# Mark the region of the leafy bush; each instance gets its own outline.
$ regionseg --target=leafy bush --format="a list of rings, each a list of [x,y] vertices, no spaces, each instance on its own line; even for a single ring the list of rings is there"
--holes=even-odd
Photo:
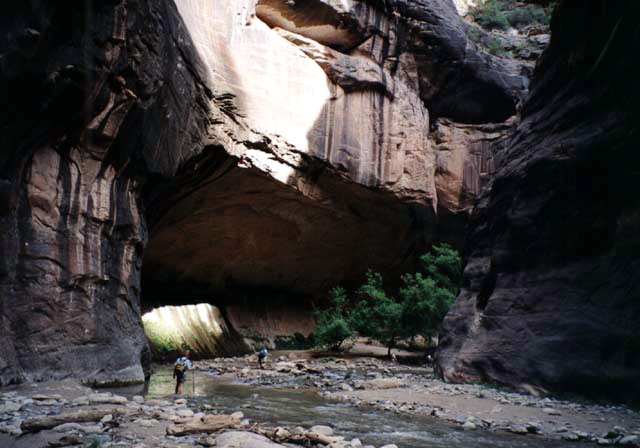
[[[331,306],[327,309],[316,314],[317,322],[314,340],[315,345],[328,348],[335,350],[339,350],[343,343],[348,339],[353,336],[353,331],[351,325],[351,320],[346,310],[347,296],[346,290],[340,287],[335,287],[330,292],[330,298]]]
[[[505,50],[501,40],[499,38],[495,37],[494,38],[490,40],[487,46],[487,49],[489,53],[495,55],[495,56],[504,57],[507,53],[507,51]]]
[[[544,8],[533,5],[528,5],[525,7],[517,8],[508,13],[507,18],[510,25],[514,27],[519,27],[529,25],[535,23],[547,25],[549,22],[549,18]]]
[[[347,293],[343,288],[334,288],[330,294],[331,307],[317,314],[317,324],[315,336],[316,345],[337,349],[356,332],[362,336],[371,338],[383,343],[389,349],[389,353],[399,338],[411,338],[420,334],[430,342],[444,316],[455,299],[461,279],[462,267],[458,253],[447,244],[435,245],[431,252],[421,257],[421,272],[405,274],[402,278],[403,285],[398,292],[398,298],[389,295],[385,290],[382,276],[377,272],[367,271],[365,283],[356,290],[354,302],[350,303]]]
[[[184,348],[184,340],[182,344],[176,341],[172,336],[171,332],[164,327],[160,322],[143,321],[144,331],[154,351],[161,353],[159,354],[177,352]]]
[[[391,350],[395,345],[396,339],[402,335],[401,319],[402,313],[402,305],[384,292],[382,276],[378,273],[370,271],[366,275],[366,282],[357,291],[358,302],[351,316],[352,324],[360,335],[373,338],[383,343]]]
[[[353,336],[353,332],[349,323],[344,317],[329,313],[328,318],[323,319],[319,319],[318,325],[316,329],[316,333],[315,341],[316,345],[325,347],[334,350],[339,350],[344,342],[348,339]]]
[[[505,30],[509,27],[509,23],[505,14],[503,13],[497,0],[487,0],[486,2],[473,10],[475,21],[483,27],[483,28],[492,30],[494,29]]]
[[[480,30],[475,27],[469,26],[467,29],[466,34],[469,40],[476,43],[481,43],[482,41],[482,34]]]
[[[300,333],[297,332],[292,335],[280,335],[275,337],[274,340],[275,350],[305,350],[310,348],[314,346],[314,335],[312,334],[307,337]]]
[[[462,269],[461,261],[456,251],[447,245],[443,244],[439,246],[434,246],[432,252],[421,257],[424,273],[407,274],[402,278],[404,285],[400,290],[400,295],[403,307],[401,322],[404,333],[409,336],[421,335],[430,342],[437,330],[440,323],[455,300],[461,279]]]

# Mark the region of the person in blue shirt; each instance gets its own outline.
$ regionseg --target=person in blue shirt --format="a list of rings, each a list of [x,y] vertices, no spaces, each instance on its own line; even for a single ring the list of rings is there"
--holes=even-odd
[[[264,360],[265,362],[268,355],[268,352],[266,347],[263,347],[258,353],[258,361],[260,368],[260,369],[264,369],[263,364]]]
[[[192,364],[189,358],[190,354],[188,350],[184,352],[183,356],[179,357],[174,364],[174,371],[173,376],[176,380],[175,394],[182,395],[183,388],[183,384],[187,382],[187,372],[192,368]]]

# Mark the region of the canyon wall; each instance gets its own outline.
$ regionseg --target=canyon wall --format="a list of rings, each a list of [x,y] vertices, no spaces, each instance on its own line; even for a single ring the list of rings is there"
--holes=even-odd
[[[455,305],[444,321],[437,358],[438,370],[447,381],[486,381],[509,385],[535,393],[550,391],[573,392],[585,395],[638,401],[640,395],[640,201],[637,193],[640,139],[639,90],[636,56],[640,50],[639,3],[632,1],[608,2],[586,2],[564,0],[552,23],[553,39],[535,71],[531,93],[522,110],[522,119],[504,149],[496,153],[497,169],[489,190],[482,194],[472,217],[463,287]]]
[[[466,38],[465,29],[451,0],[398,1],[383,3],[326,0],[288,1],[119,0],[58,2],[13,0],[6,3],[0,39],[0,75],[6,107],[0,113],[3,149],[0,159],[0,335],[5,343],[0,349],[0,384],[73,375],[93,384],[141,382],[147,351],[140,318],[141,301],[164,297],[194,303],[208,294],[248,287],[318,294],[327,286],[357,278],[368,267],[399,273],[435,238],[460,239],[443,218],[449,216],[464,219],[494,157],[480,144],[466,155],[465,137],[477,142],[497,138],[492,127],[486,139],[476,132],[445,132],[437,147],[428,136],[435,119],[451,120],[450,129],[483,125],[511,117],[527,89],[526,68],[479,52]],[[453,136],[461,141],[454,149],[444,141]]]
[[[177,306],[167,306],[156,308],[142,315],[142,319],[145,331],[152,353],[153,359],[173,362],[185,349],[189,349],[192,359],[230,356],[250,352],[249,348],[227,322],[219,308],[206,303]]]
[[[491,166],[488,146],[482,150],[467,142],[496,139],[507,133],[509,126],[492,126],[483,122],[512,116],[527,87],[526,67],[480,53],[466,37],[465,30],[452,2],[392,2],[387,6],[355,1],[237,1],[219,5],[203,0],[188,0],[176,4],[208,72],[205,82],[212,84],[213,106],[206,153],[218,158],[217,165],[205,160],[184,166],[178,175],[149,196],[150,242],[146,252],[143,285],[151,297],[176,297],[188,290],[197,299],[217,296],[240,286],[316,296],[339,283],[357,283],[367,267],[397,275],[413,268],[415,257],[438,238],[461,242],[460,232],[451,230],[463,225],[482,182],[479,172]],[[447,133],[450,145],[433,144],[429,129],[438,127],[435,116],[442,124],[442,135],[463,121],[467,131]],[[203,177],[194,181],[199,169]]]
[[[140,272],[147,230],[141,197],[146,180],[153,175],[171,176],[202,139],[208,120],[207,90],[199,83],[193,62],[198,59],[189,47],[176,44],[189,39],[173,6],[167,2],[72,2],[64,4],[11,1],[2,20],[0,81],[5,105],[1,113],[3,150],[0,159],[0,314],[0,384],[74,375],[92,384],[139,382],[144,378],[141,361],[148,356],[140,318]]]

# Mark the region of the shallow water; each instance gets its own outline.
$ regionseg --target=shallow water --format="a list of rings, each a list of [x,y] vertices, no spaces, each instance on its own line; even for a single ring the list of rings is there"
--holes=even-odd
[[[323,424],[334,427],[336,433],[349,439],[357,437],[365,444],[380,446],[393,442],[401,448],[490,448],[579,447],[587,445],[558,441],[552,441],[529,435],[522,436],[481,431],[465,431],[434,418],[411,416],[368,408],[357,408],[346,403],[327,400],[310,391],[272,388],[221,381],[218,376],[197,372],[194,386],[193,377],[189,378],[184,397],[198,406],[206,404],[214,406],[217,412],[228,413],[241,410],[250,420],[284,426],[308,426]],[[174,383],[169,368],[157,369],[152,376],[144,391],[128,389],[125,394],[144,393],[147,398],[173,398]],[[113,390],[123,395],[124,390]]]

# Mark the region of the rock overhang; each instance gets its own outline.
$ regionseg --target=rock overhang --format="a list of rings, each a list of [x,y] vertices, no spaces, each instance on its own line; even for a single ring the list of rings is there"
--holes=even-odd
[[[90,10],[79,11],[63,5],[33,4],[20,12],[40,35],[33,63],[2,68],[2,75],[12,88],[34,95],[16,103],[17,115],[26,121],[19,127],[7,126],[12,153],[2,160],[2,232],[9,237],[3,241],[2,292],[0,330],[9,343],[0,352],[0,383],[81,375],[103,385],[113,378],[142,381],[141,359],[147,357],[140,321],[140,273],[144,261],[146,271],[190,280],[195,277],[218,287],[237,277],[258,288],[274,284],[287,290],[316,291],[371,267],[399,271],[447,226],[436,219],[440,207],[436,175],[437,152],[429,138],[429,107],[418,81],[425,72],[398,32],[400,16],[380,3],[340,2],[353,6],[339,11],[344,25],[361,36],[352,49],[318,43],[322,55],[333,55],[341,64],[330,63],[334,78],[315,60],[253,15],[253,1],[215,3],[197,0],[105,2]],[[198,258],[214,258],[209,251],[194,257],[206,244],[196,244],[183,234],[171,236],[172,219],[205,235],[213,216],[215,226],[223,226],[224,211],[216,205],[227,204],[233,216],[222,241],[244,241],[236,222],[246,222],[259,243],[266,227],[278,244],[248,245],[242,255],[260,260],[253,270],[236,263],[225,272],[224,257],[208,267]],[[0,41],[10,57],[22,62],[30,50],[10,39]],[[74,370],[64,365],[65,353],[92,360]],[[329,273],[321,278],[308,274],[278,278],[288,268]],[[295,257],[278,258],[288,246],[306,261],[298,266]],[[448,172],[461,174],[466,163],[445,163]],[[428,17],[430,4],[419,3],[417,12]],[[73,120],[63,118],[70,105],[78,111]],[[446,191],[450,204],[463,189]],[[7,32],[22,33],[18,19]],[[186,250],[171,252],[173,238]],[[228,194],[214,186],[218,174]],[[251,194],[258,202],[241,207]],[[416,20],[417,27],[429,27],[428,21]],[[143,260],[144,246],[150,235],[151,241]],[[322,264],[311,261],[321,251]],[[185,269],[179,265],[183,259],[192,264]],[[330,224],[332,219],[339,219],[343,227]],[[324,2],[338,11],[336,2]],[[35,138],[23,138],[30,129]],[[243,187],[234,190],[231,179]],[[119,108],[123,99],[130,109]],[[331,262],[349,255],[334,266]]]

